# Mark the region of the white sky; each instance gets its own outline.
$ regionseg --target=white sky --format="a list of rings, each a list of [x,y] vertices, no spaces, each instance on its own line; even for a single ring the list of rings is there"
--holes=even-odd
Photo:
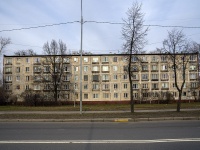
[[[39,26],[50,24],[65,23],[75,21],[80,21],[80,16],[81,0],[1,0],[0,9],[0,31],[5,30]],[[14,54],[15,51],[19,50],[32,49],[39,54],[42,54],[42,48],[45,42],[49,42],[53,39],[58,40],[60,39],[67,44],[68,51],[80,51],[80,23],[74,23],[70,24],[34,29],[5,32],[0,32],[0,37],[7,37],[11,38],[12,44],[7,47],[5,54],[10,55]],[[181,26],[200,27],[200,0],[138,0],[138,2],[143,2],[142,11],[145,15],[144,20],[145,20],[144,24],[148,25]],[[83,27],[83,50],[88,52],[88,51],[96,54],[101,53],[118,53],[118,51],[122,51],[122,47],[123,41],[121,37],[121,31],[122,25],[99,24],[93,23],[85,23]],[[122,18],[125,18],[127,9],[131,7],[133,0],[83,0],[83,17],[84,21],[95,21],[122,22]],[[150,27],[150,30],[147,37],[148,43],[144,49],[147,51],[154,50],[162,47],[162,41],[167,37],[167,32],[173,28]],[[199,43],[200,33],[200,28],[186,28],[182,30],[187,36],[190,39]]]

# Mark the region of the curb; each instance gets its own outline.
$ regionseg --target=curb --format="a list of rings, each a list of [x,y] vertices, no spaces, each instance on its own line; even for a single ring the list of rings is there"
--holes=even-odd
[[[163,117],[161,118],[133,118],[135,119],[129,118],[108,118],[86,119],[0,119],[0,122],[116,122],[120,123],[133,122],[138,122],[155,121],[162,121],[179,120],[200,120],[200,117]]]

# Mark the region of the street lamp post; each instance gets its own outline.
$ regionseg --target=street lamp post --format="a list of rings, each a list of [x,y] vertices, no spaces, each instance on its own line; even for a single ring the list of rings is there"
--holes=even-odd
[[[82,0],[81,1],[81,39],[80,54],[80,114],[82,114],[82,46],[83,32],[83,23],[82,8]]]

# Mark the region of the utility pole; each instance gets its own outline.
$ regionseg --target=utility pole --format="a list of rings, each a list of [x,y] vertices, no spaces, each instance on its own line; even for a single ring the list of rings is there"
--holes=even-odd
[[[82,45],[83,31],[83,23],[82,8],[82,0],[81,1],[81,39],[80,54],[80,114],[82,114]]]

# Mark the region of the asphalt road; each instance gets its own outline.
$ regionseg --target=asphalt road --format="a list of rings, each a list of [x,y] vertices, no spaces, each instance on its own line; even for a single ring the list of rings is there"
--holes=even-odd
[[[29,122],[25,123],[19,122],[0,122],[0,149],[3,150],[30,150],[37,149],[54,150],[58,149],[60,150],[64,149],[91,150],[93,149],[98,150],[103,150],[107,149],[112,150],[120,150],[124,149],[129,150],[135,149],[146,150],[157,150],[155,149],[164,150],[175,150],[179,149],[184,150],[200,150],[200,121],[166,121],[162,122],[149,122],[115,123],[62,123],[58,122],[54,123],[36,122]]]

